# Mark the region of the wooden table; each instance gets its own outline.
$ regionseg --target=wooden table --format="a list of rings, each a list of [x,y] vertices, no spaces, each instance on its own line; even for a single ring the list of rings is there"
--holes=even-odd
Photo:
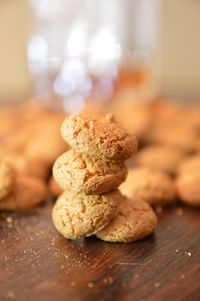
[[[200,300],[200,267],[199,263],[200,253],[200,217],[198,209],[177,205],[164,209],[159,215],[159,225],[154,235],[144,240],[129,244],[107,243],[99,240],[94,237],[72,241],[66,240],[57,233],[52,224],[51,219],[52,202],[50,201],[44,206],[27,213],[0,213],[0,300],[39,301],[62,301],[66,300],[73,301],[123,300],[139,301],[146,300],[159,301],[172,300],[191,301]]]

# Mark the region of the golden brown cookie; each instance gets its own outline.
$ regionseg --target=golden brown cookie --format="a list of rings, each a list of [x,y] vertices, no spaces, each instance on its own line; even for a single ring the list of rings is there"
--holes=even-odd
[[[131,135],[124,129],[120,125],[115,122],[113,114],[108,114],[103,118],[91,118],[91,116],[81,114],[79,115],[72,115],[66,118],[62,125],[61,129],[61,133],[63,137],[69,144],[73,148],[77,151],[85,153],[85,155],[108,160],[113,160],[122,161],[129,158],[136,150],[137,146],[137,142],[135,137]]]
[[[125,197],[121,203],[118,214],[111,221],[107,226],[95,234],[99,238],[106,241],[113,242],[132,242],[146,237],[152,233],[156,227],[157,223],[157,218],[155,214],[151,208],[146,202],[140,201],[133,201]]]
[[[181,174],[176,180],[176,186],[179,199],[183,202],[189,205],[198,206],[200,206],[200,170],[195,169]]]
[[[53,177],[52,175],[49,181],[49,185],[48,185],[50,193],[54,196],[57,197],[62,194],[63,191]]]
[[[26,124],[22,126],[18,127],[9,135],[6,138],[3,145],[4,149],[9,152],[20,152],[20,153],[24,152],[25,149],[31,138],[38,130],[38,124],[34,124],[30,123],[32,124]]]
[[[165,205],[173,201],[176,195],[175,190],[174,183],[168,174],[160,170],[146,167],[137,167],[129,171],[126,181],[120,186],[120,191],[125,195],[134,201],[138,201],[142,200],[148,203],[153,206],[158,205]]]
[[[125,179],[127,174],[127,170],[124,163],[111,161],[97,160],[96,157],[88,156],[84,154],[79,152],[79,153],[71,149],[59,157],[56,161],[53,168],[53,175],[55,179],[63,190],[72,190],[77,193],[81,192],[87,194],[100,194],[116,189]]]
[[[185,153],[178,149],[171,147],[160,145],[151,145],[153,146],[148,146],[142,149],[134,156],[133,160],[132,160],[134,165],[139,166],[143,166],[155,168],[163,170],[173,175],[176,173],[177,166],[178,166],[185,156]]]
[[[41,203],[45,200],[47,193],[45,182],[38,178],[19,175],[19,176],[16,177],[16,180],[14,189],[10,195],[0,201],[0,210],[22,210],[31,208]]]
[[[151,125],[151,117],[149,109],[148,111],[148,106],[139,104],[134,104],[133,102],[129,102],[124,100],[124,101],[119,103],[115,105],[114,110],[117,120],[119,120],[120,124],[132,134],[134,134],[138,139],[142,139]]]
[[[3,155],[3,159],[11,165],[16,171],[24,174],[27,175],[35,176],[40,178],[45,179],[48,177],[49,173],[49,164],[45,161],[39,158],[28,158],[23,155],[16,153],[9,153]]]
[[[200,170],[200,154],[196,154],[198,155],[195,155],[188,157],[180,163],[177,169],[177,173],[180,174],[185,174],[191,171],[196,170]]]
[[[200,129],[200,106],[198,105],[194,105],[190,106],[187,110],[187,113],[185,115],[187,119],[186,121],[188,125],[189,125],[194,129],[192,130],[199,131]]]
[[[198,136],[196,132],[189,127],[184,125],[178,125],[170,124],[166,126],[157,126],[153,128],[150,130],[148,135],[146,138],[146,142],[150,144],[161,144],[167,146],[173,147],[182,151],[188,153],[192,152],[196,150],[196,143]]]
[[[185,106],[182,104],[178,102],[171,99],[157,99],[159,100],[155,101],[152,107],[152,115],[154,124],[161,126],[163,125],[178,124],[184,123],[184,120],[186,115]]]
[[[0,110],[0,140],[2,141],[6,136],[11,134],[14,129],[18,126],[18,120],[17,120],[13,109],[8,107],[1,107]]]
[[[53,218],[53,222],[56,228],[65,238],[70,239],[75,239],[82,236],[89,236],[104,228],[117,213],[118,209],[122,196],[120,192],[118,190],[100,195],[96,195],[74,194],[68,191],[64,192],[58,199],[53,209],[52,218]]]
[[[10,194],[14,187],[15,181],[15,176],[13,168],[6,162],[4,161],[0,161],[0,201],[4,198],[8,196]]]
[[[46,107],[45,108],[44,100],[42,100],[42,103],[38,103],[38,100],[34,102],[28,102],[22,103],[20,106],[19,104],[17,112],[21,117],[21,119],[24,124],[37,123],[46,118],[52,117],[58,114],[58,112],[54,111],[51,110]]]
[[[52,165],[58,156],[62,154],[65,151],[69,149],[69,147],[66,143],[62,138],[60,134],[60,127],[63,120],[63,116],[61,113],[61,115],[45,118],[40,124],[40,130],[31,137],[26,145],[24,153],[26,157],[31,158],[39,158],[45,161],[50,165]]]

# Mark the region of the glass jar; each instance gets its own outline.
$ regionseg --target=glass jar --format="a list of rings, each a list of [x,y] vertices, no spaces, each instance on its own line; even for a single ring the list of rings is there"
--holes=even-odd
[[[129,85],[134,86],[139,83],[143,82],[146,74],[144,70],[151,60],[153,49],[155,45],[155,26],[156,0],[108,0],[50,0],[29,0],[31,5],[34,17],[33,33],[28,42],[28,60],[30,71],[33,81],[33,97],[36,102],[40,100],[54,109],[63,109],[69,113],[80,112],[86,105],[93,111],[108,104],[117,91]]]

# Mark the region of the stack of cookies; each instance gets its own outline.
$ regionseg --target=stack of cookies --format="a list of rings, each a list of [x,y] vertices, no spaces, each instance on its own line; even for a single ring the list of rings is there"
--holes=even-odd
[[[103,240],[117,242],[128,242],[143,238],[153,232],[157,223],[157,218],[149,205],[142,201],[134,201],[123,196],[117,188],[125,179],[127,175],[127,170],[124,163],[136,150],[137,146],[137,142],[135,137],[131,135],[114,120],[113,114],[108,114],[103,118],[91,118],[91,116],[81,114],[68,116],[64,121],[61,128],[61,134],[64,139],[72,148],[57,159],[53,168],[53,175],[60,187],[64,191],[58,199],[53,209],[53,222],[58,231],[67,239],[74,239],[84,236],[89,236],[94,234]]]

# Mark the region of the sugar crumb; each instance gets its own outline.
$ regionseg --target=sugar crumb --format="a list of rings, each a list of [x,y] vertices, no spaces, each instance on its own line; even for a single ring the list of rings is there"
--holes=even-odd
[[[192,256],[192,253],[190,252],[185,252],[185,255]]]
[[[160,285],[159,281],[158,283],[157,281],[154,285],[155,288],[158,288]]]
[[[7,294],[8,297],[14,299],[15,297],[16,296],[14,291],[8,291]]]
[[[177,208],[175,212],[175,213],[177,216],[181,216],[183,213],[183,209],[181,208]]]
[[[111,276],[107,276],[109,277],[104,278],[103,281],[105,284],[112,284],[114,280]]]
[[[12,223],[13,220],[12,217],[8,216],[6,219],[8,223]]]
[[[71,286],[75,286],[76,284],[76,282],[75,281],[71,281],[70,284]]]
[[[93,282],[88,282],[88,287],[91,288],[95,285],[94,284]]]

